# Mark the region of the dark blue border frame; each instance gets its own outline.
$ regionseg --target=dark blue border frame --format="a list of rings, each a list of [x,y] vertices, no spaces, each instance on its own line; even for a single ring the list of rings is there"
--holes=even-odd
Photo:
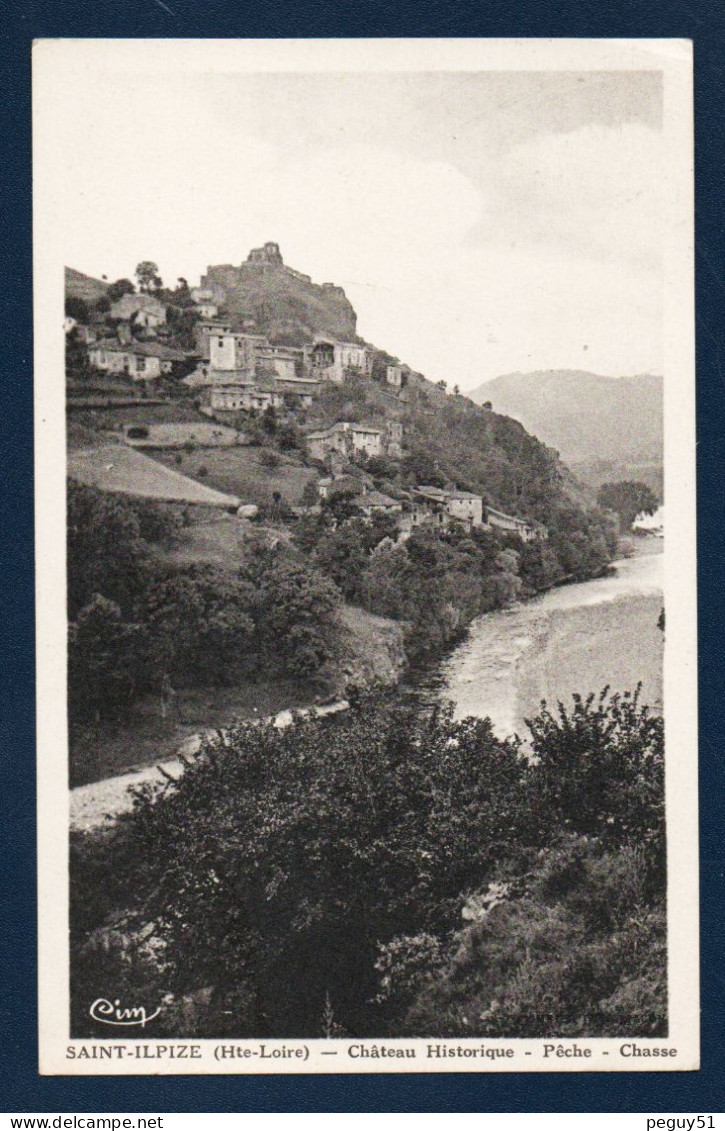
[[[718,942],[722,932],[725,859],[721,836],[725,778],[719,710],[725,698],[723,651],[725,530],[725,369],[725,306],[724,141],[725,7],[716,0],[525,0],[516,5],[468,0],[397,1],[394,6],[379,0],[281,0],[251,9],[232,0],[126,0],[122,5],[94,4],[84,0],[56,0],[44,4],[10,0],[1,29],[0,120],[2,124],[0,277],[8,319],[0,344],[3,381],[0,514],[4,550],[0,613],[5,638],[0,653],[5,708],[0,715],[0,746],[5,756],[0,788],[3,873],[9,877],[0,911],[3,940],[0,1016],[4,1017],[0,1061],[0,1109],[4,1111],[108,1112],[121,1111],[338,1112],[540,1112],[589,1111],[716,1112],[725,1110],[725,985]],[[698,479],[701,730],[702,1069],[696,1073],[272,1077],[60,1078],[38,1077],[36,1029],[33,536],[30,47],[33,37],[415,37],[444,36],[692,38],[695,42],[697,174]]]

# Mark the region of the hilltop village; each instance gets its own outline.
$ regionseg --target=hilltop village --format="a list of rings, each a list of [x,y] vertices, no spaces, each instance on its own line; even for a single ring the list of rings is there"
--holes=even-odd
[[[124,444],[155,452],[192,446],[213,448],[250,444],[260,417],[286,433],[295,430],[295,446],[319,472],[316,500],[288,499],[298,517],[342,492],[350,493],[352,505],[367,520],[376,514],[395,516],[398,539],[405,539],[414,528],[428,524],[440,528],[453,522],[512,533],[524,542],[547,539],[547,527],[529,516],[503,511],[483,496],[437,474],[435,483],[415,482],[410,490],[375,490],[376,460],[387,467],[406,458],[406,418],[418,409],[433,414],[442,389],[354,334],[356,319],[342,289],[326,282],[317,289],[309,277],[285,265],[276,242],[252,250],[238,269],[229,265],[210,267],[198,286],[189,288],[184,280],[172,294],[162,295],[153,281],[117,296],[119,284],[107,286],[67,270],[68,405],[70,413],[118,409],[120,427],[107,429]],[[294,319],[279,300],[280,283],[320,291],[325,313],[322,324],[347,334],[351,340],[339,340],[334,333],[317,333],[304,314]],[[325,415],[325,394],[335,385],[343,390],[352,382],[375,387],[376,397],[348,419],[317,420]],[[155,496],[153,466],[138,462],[138,494]],[[163,421],[163,406],[193,409],[200,422]],[[71,462],[71,475],[97,485],[97,476],[87,458]],[[257,501],[229,494],[226,507],[242,506],[246,518]],[[131,423],[123,421],[123,409],[135,409]],[[276,305],[263,300],[268,291],[277,292]],[[105,476],[102,487],[113,490],[113,477]],[[276,340],[259,331],[266,321]],[[198,502],[198,492],[190,486],[189,502]],[[205,418],[221,425],[212,429],[201,424]],[[207,496],[208,502],[223,506],[224,500]],[[144,470],[150,481],[144,489]],[[127,279],[119,287],[133,287]]]

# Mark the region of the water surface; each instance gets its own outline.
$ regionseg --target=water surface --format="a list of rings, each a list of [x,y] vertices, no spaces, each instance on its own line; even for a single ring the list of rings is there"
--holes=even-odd
[[[635,557],[615,563],[616,571],[612,576],[558,588],[516,607],[487,614],[474,621],[464,642],[436,668],[409,681],[411,693],[429,702],[440,697],[454,701],[456,716],[489,716],[499,737],[526,731],[524,720],[537,712],[542,698],[554,705],[558,699],[569,703],[572,693],[597,693],[606,685],[617,691],[633,690],[639,681],[643,683],[642,697],[654,710],[661,710],[663,637],[656,624],[662,604],[663,560],[660,544],[645,544]]]

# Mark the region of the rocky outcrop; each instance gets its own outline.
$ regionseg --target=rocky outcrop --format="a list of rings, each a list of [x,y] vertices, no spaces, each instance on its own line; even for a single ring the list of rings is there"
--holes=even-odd
[[[209,266],[201,281],[202,287],[224,294],[224,306],[236,329],[262,333],[272,341],[301,346],[312,341],[315,336],[328,336],[341,341],[355,340],[357,316],[343,289],[328,283],[316,284],[308,276],[285,265],[278,245],[271,242],[251,251],[246,261],[238,266],[227,264]]]

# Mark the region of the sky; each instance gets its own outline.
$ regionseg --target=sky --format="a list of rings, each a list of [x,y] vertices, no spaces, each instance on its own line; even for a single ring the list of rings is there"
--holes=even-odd
[[[250,249],[270,240],[278,242],[286,263],[320,281],[342,285],[356,310],[360,335],[430,377],[468,390],[501,373],[558,368],[581,369],[612,376],[661,371],[662,187],[665,174],[661,127],[661,76],[657,71],[193,74],[75,68],[66,75],[55,121],[63,151],[62,183],[57,186],[65,262],[81,271],[111,280],[132,274],[139,260],[153,259],[167,285],[182,275],[194,285],[210,263],[242,263]]]

